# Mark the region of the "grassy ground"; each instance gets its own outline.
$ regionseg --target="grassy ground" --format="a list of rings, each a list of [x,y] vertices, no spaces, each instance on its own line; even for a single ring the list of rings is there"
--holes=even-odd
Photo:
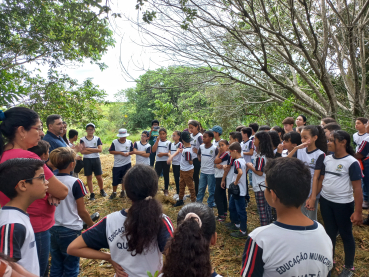
[[[222,224],[217,222],[217,226],[218,240],[216,246],[212,247],[211,255],[213,265],[218,273],[224,276],[238,276],[241,268],[241,261],[245,240],[234,239],[229,236],[229,231],[226,230]],[[362,227],[354,226],[354,234],[356,243],[355,276],[365,277],[369,277],[369,227]],[[92,202],[88,200],[88,194],[85,199],[86,207],[90,213],[99,212],[101,217],[113,212],[130,207],[130,200],[117,198],[109,201],[108,197],[104,198],[97,195],[96,200]],[[81,271],[80,276],[112,276],[114,272],[110,264],[100,261],[85,259],[81,259]],[[157,197],[163,203],[163,210],[171,219],[175,226],[177,214],[180,208],[173,208],[171,204],[175,201],[170,197],[165,197],[161,189],[165,188],[161,177],[159,183],[160,190]],[[113,165],[113,155],[101,155],[103,170],[104,188],[109,195],[111,191],[112,176],[111,171]],[[259,226],[259,220],[254,195],[251,189],[250,193],[251,199],[248,209],[248,231],[250,232]],[[337,273],[343,264],[344,254],[342,241],[338,238],[335,257],[336,265],[333,276],[337,276]],[[170,174],[170,196],[175,195],[175,186],[173,176],[174,175]],[[94,191],[98,192],[98,187],[94,179]],[[85,177],[81,174],[81,179],[86,182]],[[318,213],[319,220],[322,224],[321,216]],[[289,238],[275,238],[278,239],[286,240]],[[132,158],[134,165],[134,155]],[[367,210],[363,213],[367,214]],[[118,192],[121,192],[119,187]],[[216,215],[216,209],[214,211]]]

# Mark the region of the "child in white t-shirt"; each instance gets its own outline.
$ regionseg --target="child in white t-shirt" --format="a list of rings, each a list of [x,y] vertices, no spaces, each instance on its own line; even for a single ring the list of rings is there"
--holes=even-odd
[[[174,131],[172,135],[172,138],[174,142],[171,143],[170,155],[167,162],[168,164],[172,163],[172,169],[175,181],[176,187],[176,193],[173,198],[178,201],[179,193],[179,188],[180,172],[181,154],[180,150],[181,148],[182,150],[183,146],[181,139],[181,132],[179,131]]]
[[[4,193],[10,200],[0,211],[0,233],[1,247],[0,251],[5,255],[14,260],[28,271],[38,276],[40,275],[39,261],[37,251],[34,232],[27,211],[28,208],[35,200],[44,198],[46,194],[48,186],[48,182],[45,178],[43,166],[44,162],[40,160],[21,158],[14,158],[6,161],[0,164],[0,178],[1,182],[0,191]]]
[[[79,257],[71,256],[66,253],[67,247],[74,239],[80,235],[83,227],[83,221],[90,227],[94,224],[85,206],[84,201],[84,197],[87,193],[85,186],[81,180],[70,175],[75,166],[75,159],[76,153],[70,147],[60,147],[53,150],[50,154],[50,162],[59,170],[56,178],[68,187],[68,196],[56,207],[55,214],[55,225],[50,229],[51,245],[51,258],[50,276],[64,276],[77,277],[79,273]]]
[[[242,260],[241,277],[251,276],[265,277],[288,276],[327,276],[333,266],[333,262],[332,243],[321,224],[308,218],[302,213],[301,208],[309,194],[311,174],[309,168],[301,161],[297,159],[279,158],[269,160],[265,168],[266,174],[265,182],[258,185],[264,189],[266,200],[270,206],[274,207],[277,211],[277,220],[271,224],[256,229],[251,232],[246,242]]]
[[[224,168],[228,163],[230,155],[228,149],[229,144],[227,140],[220,140],[218,143],[219,152],[214,162],[215,164],[215,178],[216,182],[215,195],[215,201],[217,208],[218,212],[217,221],[223,222],[226,218],[226,213],[228,209],[227,197],[226,192],[226,188],[221,186],[222,180],[224,173]]]
[[[150,165],[151,146],[148,142],[149,136],[149,132],[147,131],[143,131],[141,135],[141,138],[139,142],[135,142],[133,146],[133,150],[132,154],[136,154],[136,164],[143,164]]]

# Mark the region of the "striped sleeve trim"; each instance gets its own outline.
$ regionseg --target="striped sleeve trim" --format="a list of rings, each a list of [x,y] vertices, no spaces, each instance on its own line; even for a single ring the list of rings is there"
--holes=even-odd
[[[77,181],[81,189],[81,191],[85,197],[86,193],[87,195],[87,190],[85,186],[81,180],[79,179],[77,179]]]
[[[98,222],[89,228],[82,232],[84,233],[96,227],[100,224],[105,220],[108,218],[106,216],[103,218]]]
[[[218,158],[222,158],[221,159],[227,156],[228,154],[229,153],[225,152]]]
[[[191,153],[190,152],[186,152],[185,155],[185,160],[187,161],[191,161]]]
[[[258,158],[257,162],[256,166],[257,164],[257,166],[256,170],[261,171],[263,168],[264,162],[264,158]]]
[[[4,254],[16,260],[17,261],[21,259],[22,258],[21,253],[21,249],[24,243],[26,235],[26,228],[24,225],[17,223],[13,223],[9,224],[6,224],[0,227],[1,229],[1,234],[0,251]]]
[[[367,143],[367,141],[363,141],[359,147],[357,153],[360,153],[364,150]]]
[[[235,161],[235,165],[234,163],[236,169],[242,168],[241,167],[240,162],[239,161]]]
[[[163,221],[171,237],[173,237],[173,235],[174,229],[171,221],[169,217],[165,215],[163,215]]]
[[[244,252],[243,257],[243,264],[241,272],[241,276],[243,277],[262,276],[263,271],[264,263],[262,260],[262,251],[263,251],[251,237],[249,237],[246,243]]]

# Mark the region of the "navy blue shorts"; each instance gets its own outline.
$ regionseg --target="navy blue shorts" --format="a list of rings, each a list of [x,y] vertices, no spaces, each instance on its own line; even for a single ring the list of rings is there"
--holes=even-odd
[[[113,167],[112,172],[113,177],[113,181],[112,185],[115,186],[117,186],[122,183],[122,180],[127,171],[131,168],[131,163],[130,163],[120,167]]]
[[[84,167],[84,174],[85,176],[89,176],[93,173],[97,176],[102,175],[102,171],[100,158],[85,158],[83,159]]]

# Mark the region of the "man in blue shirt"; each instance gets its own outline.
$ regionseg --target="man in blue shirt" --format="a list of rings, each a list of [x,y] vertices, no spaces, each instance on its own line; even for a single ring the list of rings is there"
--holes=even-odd
[[[46,134],[43,139],[44,140],[48,142],[49,142],[50,146],[49,151],[50,152],[55,149],[61,147],[65,147],[67,146],[62,137],[61,136],[63,133],[63,123],[61,116],[59,115],[53,114],[55,115],[49,115],[47,118],[46,122],[48,130]]]

